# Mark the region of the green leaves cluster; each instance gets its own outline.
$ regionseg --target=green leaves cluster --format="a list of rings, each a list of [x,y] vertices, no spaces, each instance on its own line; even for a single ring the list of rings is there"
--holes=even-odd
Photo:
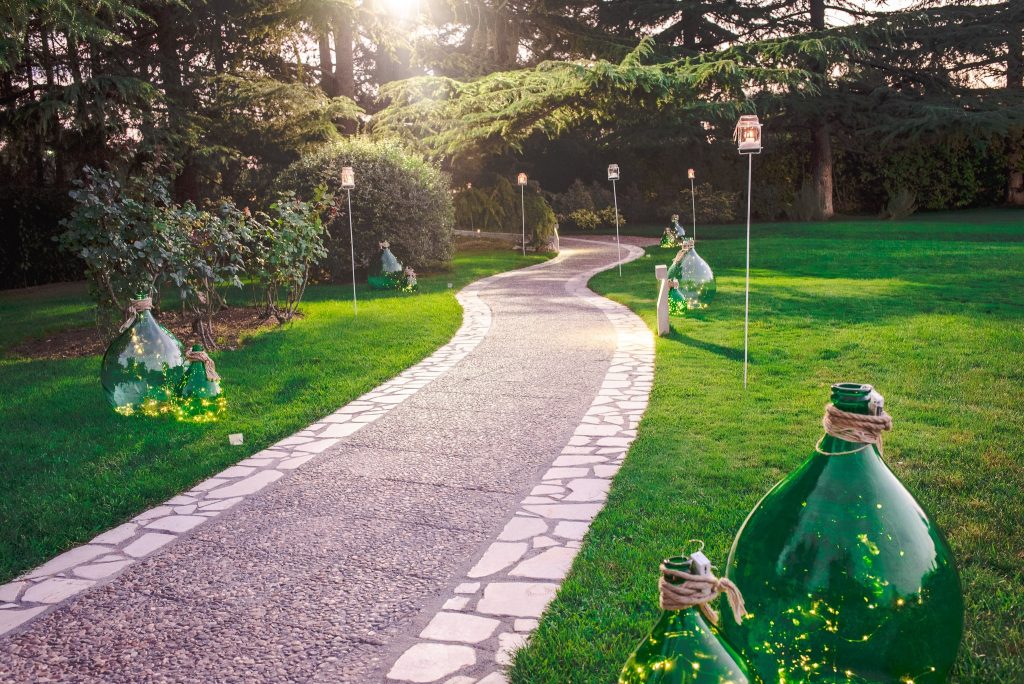
[[[76,205],[59,240],[61,247],[84,261],[101,328],[108,332],[115,329],[131,298],[139,294],[154,296],[157,309],[163,288],[172,287],[179,293],[182,307],[190,313],[194,330],[205,346],[216,347],[212,321],[226,305],[225,289],[242,287],[244,277],[251,277],[260,285],[263,314],[283,322],[292,319],[314,265],[325,256],[325,231],[321,215],[331,200],[322,189],[317,189],[312,202],[302,202],[289,195],[272,204],[268,212],[253,213],[226,200],[204,210],[189,202],[178,205],[171,200],[166,177],[138,176],[123,184],[111,173],[87,168],[85,177],[71,194]]]

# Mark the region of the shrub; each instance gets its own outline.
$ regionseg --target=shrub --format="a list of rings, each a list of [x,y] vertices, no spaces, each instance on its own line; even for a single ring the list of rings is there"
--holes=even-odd
[[[557,220],[569,229],[592,230],[598,228],[613,228],[615,224],[614,198],[611,189],[595,182],[588,186],[577,178],[564,193],[553,193],[549,195]],[[625,224],[625,218],[619,213],[619,225]]]
[[[255,240],[257,245],[250,272],[260,283],[263,293],[261,314],[265,317],[275,317],[280,324],[291,320],[308,284],[312,267],[327,255],[325,244],[326,231],[321,215],[333,201],[322,186],[314,191],[313,201],[308,203],[287,195],[271,205],[269,214],[261,214]]]
[[[170,206],[162,215],[167,224],[163,232],[169,237],[172,246],[167,263],[168,276],[180,292],[182,307],[190,313],[193,330],[201,342],[209,348],[216,348],[216,341],[213,331],[213,318],[227,305],[219,289],[230,285],[241,289],[241,280],[253,242],[255,221],[248,214],[237,209],[233,204],[225,202],[213,212],[200,210],[190,203],[180,206]]]
[[[66,229],[58,238],[61,247],[79,257],[84,263],[90,291],[97,303],[97,323],[106,333],[116,328],[129,302],[137,293],[152,293],[155,297],[155,305],[159,309],[159,286],[166,278],[176,247],[171,235],[175,223],[169,213],[172,206],[166,180],[158,177],[143,177],[131,179],[124,186],[110,173],[85,167],[83,179],[75,182],[75,189],[70,194],[75,204],[70,217],[63,222]]]
[[[695,187],[697,224],[724,223],[735,220],[740,193],[714,189],[710,183],[704,182]],[[683,211],[670,211],[667,213],[678,213],[683,216],[691,215],[693,206],[690,187],[685,187],[681,192],[681,198],[680,202],[683,206]]]
[[[342,166],[354,166],[356,186],[351,192],[355,255],[358,265],[365,271],[378,252],[378,242],[389,240],[399,261],[418,269],[448,262],[452,256],[454,215],[447,175],[421,158],[390,142],[376,142],[356,137],[320,147],[304,156],[285,170],[274,183],[277,189],[307,200],[312,199],[313,188],[323,187],[336,198],[337,212],[325,216],[328,235],[325,265],[333,279],[342,280],[350,278],[348,208],[345,191],[339,186]]]

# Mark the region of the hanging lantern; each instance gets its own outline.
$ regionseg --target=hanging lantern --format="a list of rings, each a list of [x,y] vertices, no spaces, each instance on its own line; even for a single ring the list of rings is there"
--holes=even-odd
[[[942,534],[881,458],[881,431],[891,428],[891,418],[882,410],[884,399],[868,385],[846,383],[834,385],[824,421],[826,433],[807,460],[777,485],[754,507],[737,535],[728,559],[728,576],[743,592],[748,614],[742,625],[723,624],[724,635],[765,682],[914,682],[918,684],[945,682],[956,657],[963,626],[963,604],[957,570]]]
[[[610,164],[608,167],[608,180],[619,180],[620,176],[619,166],[616,164]]]
[[[342,168],[341,175],[341,185],[342,189],[350,190],[355,188],[354,173],[354,169],[350,166],[346,166]]]
[[[750,680],[746,664],[721,637],[716,627],[717,615],[706,606],[722,589],[715,589],[718,581],[711,573],[710,561],[701,553],[696,552],[687,557],[677,556],[665,560],[662,565],[662,578],[660,582],[662,614],[649,635],[643,639],[627,661],[619,677],[619,684],[748,684]],[[733,592],[726,594],[733,602]]]
[[[738,144],[738,149],[741,154],[759,154],[762,148],[761,141],[761,125],[756,115],[742,115],[737,124],[734,133],[734,137]]]
[[[688,176],[688,179],[692,180],[695,179],[695,171],[693,168],[689,168],[687,172]]]
[[[213,361],[200,345],[193,345],[190,351],[186,352],[186,358],[191,362],[185,372],[179,395],[177,415],[179,419],[194,422],[212,422],[221,417],[226,410],[226,401],[220,383],[220,377],[215,368]]]
[[[668,277],[678,282],[670,293],[670,312],[678,316],[684,315],[687,311],[706,308],[717,292],[717,287],[713,272],[710,267],[698,254],[691,239],[685,242],[682,249],[669,268]]]
[[[119,334],[108,346],[101,363],[101,384],[108,400],[115,411],[123,415],[143,414],[154,415],[173,411],[176,391],[184,373],[184,355],[181,343],[167,330],[156,321],[151,314],[152,299],[140,294],[131,303],[128,317]]]
[[[517,186],[526,186],[528,181],[527,173],[521,171],[517,176]]]

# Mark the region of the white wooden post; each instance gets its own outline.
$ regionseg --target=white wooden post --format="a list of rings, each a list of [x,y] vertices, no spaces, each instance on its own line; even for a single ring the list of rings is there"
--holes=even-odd
[[[663,336],[669,334],[670,329],[669,322],[669,295],[670,285],[667,275],[668,265],[655,265],[655,276],[660,282],[657,304],[657,323],[659,336]]]

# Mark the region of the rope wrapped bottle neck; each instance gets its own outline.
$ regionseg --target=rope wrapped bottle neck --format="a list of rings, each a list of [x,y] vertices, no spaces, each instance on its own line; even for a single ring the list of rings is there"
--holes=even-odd
[[[718,578],[708,569],[705,574],[695,574],[674,568],[663,562],[660,568],[661,576],[659,581],[660,605],[663,610],[681,610],[696,607],[711,624],[717,626],[719,622],[719,615],[709,604],[721,594],[725,594],[736,623],[740,623],[746,611],[742,595],[736,585],[727,578]],[[681,582],[672,582],[670,578]]]
[[[868,405],[874,414],[868,415],[844,411],[830,402],[826,404],[822,424],[826,434],[846,442],[870,444],[876,445],[881,454],[882,448],[882,434],[886,431],[891,431],[893,423],[891,416],[883,410],[884,400],[880,394]],[[817,450],[822,453],[820,446],[820,441]]]
[[[184,354],[189,361],[202,363],[205,369],[205,373],[208,381],[212,382],[216,382],[220,380],[220,376],[216,371],[213,359],[208,355],[206,351],[201,351],[189,350]]]
[[[125,321],[120,328],[118,332],[124,332],[137,320],[138,314],[144,311],[152,309],[153,302],[152,297],[146,297],[137,299],[131,300],[127,308],[126,314],[127,316]]]

